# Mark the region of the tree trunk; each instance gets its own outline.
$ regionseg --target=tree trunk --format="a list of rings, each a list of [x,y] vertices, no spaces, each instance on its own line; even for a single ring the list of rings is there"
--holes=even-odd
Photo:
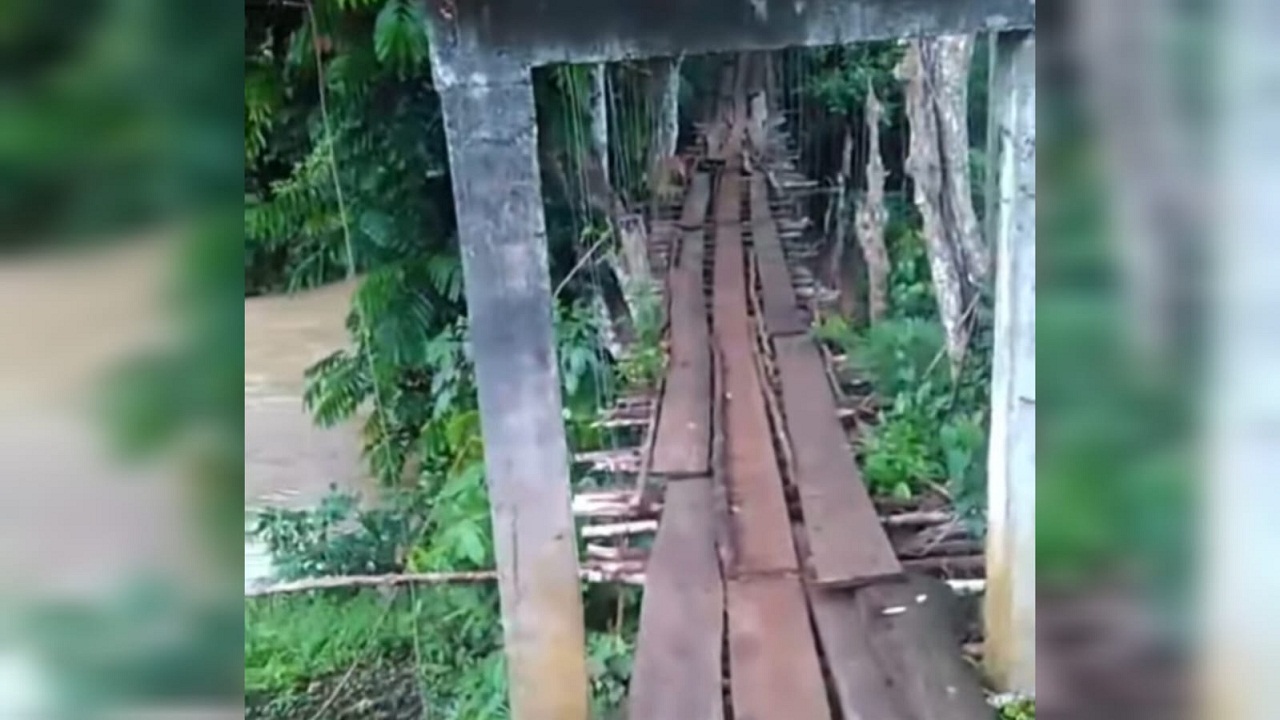
[[[968,345],[968,330],[963,316],[967,294],[966,279],[961,269],[961,259],[948,231],[948,214],[945,209],[946,197],[942,160],[939,148],[940,132],[932,100],[932,93],[926,90],[927,66],[923,61],[927,54],[922,52],[922,46],[931,41],[913,40],[910,44],[897,70],[898,76],[905,84],[906,108],[910,129],[909,154],[906,163],[906,170],[913,180],[915,202],[923,219],[923,233],[929,257],[929,262],[953,376],[958,375]]]
[[[676,154],[678,147],[680,70],[683,57],[657,59],[651,62],[652,74],[652,95],[656,112],[655,130],[651,145],[651,158],[669,157]]]
[[[607,104],[606,75],[606,66],[602,63],[592,64],[589,70],[590,89],[589,94],[591,141],[591,151],[600,164],[606,183],[610,180],[608,168],[610,131]]]
[[[969,282],[976,287],[985,284],[990,276],[992,259],[982,236],[973,202],[970,176],[967,86],[973,51],[973,37],[968,35],[933,37],[920,41],[924,71],[930,76],[931,99],[938,122],[940,156],[949,230],[959,254],[963,269]]]
[[[884,233],[887,216],[884,200],[885,170],[881,155],[879,127],[884,110],[869,82],[865,107],[865,121],[868,134],[868,162],[866,167],[867,189],[862,201],[856,209],[855,228],[867,269],[868,285],[868,309],[870,321],[875,324],[887,315],[890,267],[890,260],[885,242]]]
[[[856,310],[853,287],[843,282],[848,230],[848,203],[851,195],[850,184],[851,180],[853,147],[854,142],[851,128],[846,124],[841,151],[841,168],[837,175],[837,189],[835,199],[831,206],[825,226],[831,241],[823,282],[839,292],[841,314],[851,318]]]

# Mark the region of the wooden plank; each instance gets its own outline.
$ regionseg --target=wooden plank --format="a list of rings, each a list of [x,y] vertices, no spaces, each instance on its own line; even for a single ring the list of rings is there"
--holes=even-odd
[[[819,641],[835,688],[837,700],[845,718],[864,718],[868,720],[916,720],[907,710],[904,697],[896,690],[893,677],[888,674],[874,652],[862,611],[854,601],[853,591],[820,588],[810,585],[806,589]]]
[[[729,580],[727,588],[728,615],[728,644],[732,705],[735,720],[828,720],[832,717],[799,577],[789,575]]]
[[[867,641],[883,671],[893,679],[903,705],[914,720],[990,720],[993,711],[987,704],[976,669],[963,656],[957,623],[958,606],[952,590],[942,581],[912,574],[906,581],[879,584],[844,592],[846,605],[850,600],[860,616]]]
[[[710,174],[705,172],[699,172],[694,174],[678,225],[684,229],[694,229],[701,228],[706,219],[707,206],[710,200],[711,184]]]
[[[666,720],[677,718],[692,720],[719,720],[723,717],[722,654],[724,595],[715,544],[712,517],[712,487],[710,479],[700,477],[667,486],[663,516],[647,567],[634,668],[630,687],[629,716],[632,720]]]
[[[897,690],[895,680],[881,663],[868,636],[868,626],[861,608],[854,602],[854,591],[815,587],[812,583],[805,583],[805,590],[819,643],[834,689],[834,699],[845,718],[852,720],[916,720],[908,711],[903,695]],[[803,526],[795,523],[793,532],[802,564],[807,566],[812,560]]]
[[[799,493],[812,559],[814,578],[819,584],[851,586],[901,574],[902,568],[883,530],[861,477],[837,414],[837,409],[818,349],[812,340],[805,336],[775,338],[776,362],[780,380],[786,429],[795,464],[792,478]]]
[[[761,173],[752,176],[750,183],[753,243],[754,251],[758,259],[758,271],[760,278],[766,331],[772,336],[797,334],[807,331],[807,325],[800,316],[786,258],[779,240],[776,223],[771,215],[765,178]]]
[[[703,235],[700,230],[686,231],[678,261],[670,274],[670,353],[665,385],[657,423],[650,473],[672,478],[707,475],[710,469],[711,397],[711,368],[708,321],[706,311],[703,272]]]
[[[760,381],[753,358],[755,347],[752,323],[748,315],[741,230],[739,200],[740,183],[722,179],[716,210],[717,219],[713,314],[718,358],[722,362],[719,402],[724,402],[724,444],[726,483],[732,515],[731,531],[734,541],[735,572],[761,572],[797,569],[782,484]]]

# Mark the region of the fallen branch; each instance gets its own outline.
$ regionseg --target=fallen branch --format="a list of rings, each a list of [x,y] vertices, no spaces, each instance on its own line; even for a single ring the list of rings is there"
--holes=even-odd
[[[487,583],[495,581],[498,576],[496,569],[495,570],[465,571],[320,577],[280,583],[246,589],[245,597],[256,597],[312,591],[362,587],[393,587],[405,585],[434,585]],[[594,583],[618,583],[642,585],[644,581],[644,563],[635,561],[593,563],[578,570],[581,580]]]

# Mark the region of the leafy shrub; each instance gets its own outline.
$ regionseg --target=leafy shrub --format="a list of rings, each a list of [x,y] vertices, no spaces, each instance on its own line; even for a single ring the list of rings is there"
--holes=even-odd
[[[999,709],[999,716],[1000,720],[1035,720],[1036,714],[1036,707],[1035,700],[1030,698],[1022,698],[1005,703]]]
[[[864,477],[874,493],[909,499],[917,490],[922,482],[939,476],[943,470],[936,459],[935,438],[927,435],[925,427],[905,417],[891,415],[879,424],[864,443]]]
[[[626,356],[618,361],[617,370],[622,386],[634,389],[651,389],[657,386],[665,367],[665,353],[661,343],[665,321],[661,293],[652,285],[646,284],[632,291],[632,311],[636,340]]]
[[[335,488],[315,509],[297,510],[270,508],[259,511],[250,535],[266,544],[279,577],[286,580],[330,575],[375,574],[396,571],[402,566],[400,558],[415,532],[413,516],[402,507],[361,508],[357,495],[338,492]]]

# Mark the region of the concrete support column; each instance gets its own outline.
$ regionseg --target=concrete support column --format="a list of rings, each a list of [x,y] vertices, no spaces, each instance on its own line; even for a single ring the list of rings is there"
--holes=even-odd
[[[994,242],[996,255],[994,341],[988,490],[989,530],[987,542],[988,586],[985,600],[986,638],[985,657],[991,677],[1004,689],[1034,695],[1035,683],[1035,259],[1035,38],[1031,32],[1003,33],[996,42],[995,71],[990,88],[999,152],[991,161],[997,170]]]
[[[434,74],[442,102],[464,272],[472,351],[474,356],[501,597],[512,716],[518,720],[587,720],[588,704],[583,615],[569,481],[569,467],[555,349],[545,230],[538,167],[534,100],[529,67],[500,54],[477,51],[441,25],[432,37]]]

